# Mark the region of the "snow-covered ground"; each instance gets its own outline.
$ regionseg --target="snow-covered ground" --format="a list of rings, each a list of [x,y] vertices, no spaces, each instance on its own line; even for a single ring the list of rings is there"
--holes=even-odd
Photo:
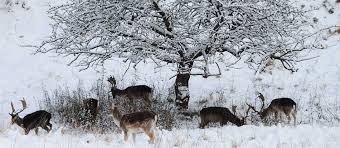
[[[13,128],[7,129],[0,134],[0,139],[1,147],[6,148],[20,147],[45,148],[88,148],[107,148],[118,147],[122,148],[135,147],[153,147],[170,148],[174,147],[197,148],[208,148],[206,147],[225,148],[296,148],[300,147],[307,148],[338,148],[340,144],[340,133],[339,135],[340,127],[324,127],[305,125],[300,125],[296,127],[275,127],[277,126],[267,127],[250,126],[245,126],[240,127],[232,126],[227,126],[219,128],[199,129],[184,129],[168,131],[164,130],[158,132],[158,136],[156,144],[152,145],[147,142],[147,137],[143,134],[137,135],[135,144],[130,138],[127,143],[123,142],[122,137],[118,134],[108,134],[104,135],[88,134],[79,135],[67,134],[63,134],[62,129],[58,129],[52,133],[46,135],[45,132],[39,136],[37,136],[31,133],[27,136],[23,135],[22,132]]]
[[[270,100],[276,97],[290,97],[295,99],[299,105],[298,122],[310,124],[303,124],[296,127],[267,127],[250,125],[241,127],[227,126],[221,128],[197,129],[177,129],[170,131],[158,131],[158,141],[156,145],[148,145],[147,137],[142,134],[137,136],[137,142],[133,145],[131,138],[128,144],[123,144],[121,134],[94,135],[90,134],[63,133],[62,127],[56,126],[51,133],[46,134],[43,130],[41,136],[35,136],[33,131],[27,136],[23,135],[22,129],[9,125],[10,118],[8,114],[10,110],[10,102],[13,101],[18,108],[20,106],[18,100],[24,97],[27,101],[29,106],[22,114],[26,114],[39,109],[38,102],[43,97],[42,89],[53,90],[60,86],[76,87],[80,81],[86,86],[91,84],[102,77],[102,72],[106,76],[113,75],[124,81],[119,85],[123,87],[133,83],[149,84],[165,90],[173,83],[174,79],[168,80],[175,73],[168,68],[154,69],[152,65],[141,64],[135,69],[130,69],[124,78],[122,77],[128,64],[117,60],[113,61],[104,70],[100,67],[79,72],[79,69],[71,66],[66,66],[64,59],[50,55],[32,55],[34,49],[23,46],[37,44],[50,32],[49,21],[46,11],[49,5],[59,3],[59,0],[27,0],[28,11],[15,4],[10,10],[4,6],[4,0],[0,0],[0,110],[0,148],[29,147],[39,148],[44,147],[65,147],[69,148],[78,147],[234,147],[264,147],[268,148],[277,147],[281,148],[312,147],[318,148],[323,147],[340,147],[340,130],[338,117],[340,113],[340,35],[332,36],[327,42],[329,48],[318,52],[319,58],[304,62],[299,65],[300,69],[297,73],[292,74],[286,71],[274,70],[272,74],[265,74],[255,77],[252,71],[242,64],[236,65],[237,69],[225,69],[221,78],[211,78],[193,77],[190,81],[190,89],[191,97],[190,108],[195,108],[201,98],[211,98],[213,100],[203,105],[214,105],[214,99],[221,91],[225,99],[223,106],[229,107],[233,104],[242,104],[254,101],[255,90],[261,91]],[[319,26],[340,25],[340,4],[333,3],[336,13],[330,14],[322,7],[315,15],[319,20]],[[314,4],[321,4],[323,0],[314,0]],[[315,108],[312,103],[319,103],[320,109]],[[325,119],[317,118],[321,113]],[[304,0],[310,4],[310,0]]]

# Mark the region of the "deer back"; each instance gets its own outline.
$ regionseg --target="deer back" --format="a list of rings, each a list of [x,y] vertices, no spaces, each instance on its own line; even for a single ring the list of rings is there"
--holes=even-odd
[[[143,111],[139,112],[136,112],[128,114],[123,115],[120,122],[120,126],[124,129],[133,128],[138,128],[142,127],[149,126],[151,122],[156,122],[157,118],[155,113],[151,111]]]
[[[209,108],[204,108],[200,111],[200,115],[201,121],[202,123],[217,122],[222,122],[223,124],[227,124],[225,123],[230,122],[238,126],[239,126],[243,125],[241,120],[238,117],[231,113],[231,112],[228,108],[222,107],[207,107]]]
[[[273,100],[272,100],[268,108],[283,110],[285,108],[294,108],[294,106],[296,106],[295,100],[294,102],[292,99],[288,98],[278,98]]]
[[[24,128],[31,129],[41,126],[46,126],[47,123],[49,123],[49,121],[51,118],[51,114],[48,112],[44,110],[40,110],[26,115],[23,119],[23,123],[22,123]]]
[[[144,97],[149,97],[150,94],[152,94],[152,88],[149,87],[145,85],[135,85],[137,86],[132,86],[128,87],[124,90],[124,94],[125,94],[129,97],[135,98],[137,97],[141,97],[146,98]]]

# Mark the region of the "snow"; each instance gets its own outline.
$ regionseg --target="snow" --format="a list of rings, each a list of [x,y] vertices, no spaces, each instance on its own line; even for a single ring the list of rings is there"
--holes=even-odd
[[[0,133],[0,142],[2,147],[8,147],[17,148],[30,146],[28,147],[41,148],[46,147],[50,148],[59,147],[71,148],[76,147],[81,148],[94,147],[99,148],[120,147],[124,148],[135,147],[160,147],[164,148],[179,147],[188,147],[203,148],[207,147],[240,148],[261,148],[285,147],[294,148],[300,147],[317,148],[324,147],[331,148],[335,148],[339,147],[340,141],[339,127],[324,127],[305,125],[300,125],[296,127],[287,127],[275,126],[267,127],[247,125],[242,127],[230,126],[226,126],[217,128],[201,129],[175,129],[171,131],[163,130],[157,132],[157,140],[155,145],[152,145],[147,142],[148,138],[145,134],[138,134],[136,138],[136,143],[133,144],[131,134],[127,143],[123,142],[121,135],[117,134],[108,134],[104,135],[96,134],[85,134],[81,135],[65,134],[61,128],[58,129],[49,134],[43,133],[39,136],[37,136],[31,133],[27,136],[23,135],[21,130],[15,130],[14,127]]]
[[[158,141],[154,146],[147,143],[148,136],[141,134],[137,135],[137,141],[134,145],[130,136],[128,143],[124,143],[121,133],[103,134],[97,134],[65,132],[64,128],[54,124],[52,132],[48,134],[40,129],[40,135],[36,136],[33,131],[28,135],[24,135],[22,129],[15,125],[9,125],[9,114],[11,100],[19,109],[19,99],[24,97],[27,101],[29,106],[22,114],[26,114],[39,109],[38,103],[42,96],[42,89],[52,90],[61,86],[68,86],[74,89],[80,81],[86,86],[100,79],[104,70],[104,76],[115,75],[118,79],[118,87],[124,87],[136,83],[152,85],[161,90],[165,90],[173,84],[174,79],[169,80],[176,72],[171,70],[171,66],[155,69],[154,65],[142,64],[127,71],[125,78],[123,76],[128,65],[120,60],[111,60],[109,66],[104,69],[100,67],[83,71],[78,68],[66,65],[65,59],[54,57],[56,55],[32,55],[33,50],[24,46],[38,43],[50,33],[49,20],[46,12],[49,5],[64,2],[56,0],[29,0],[26,5],[31,9],[25,10],[15,4],[9,12],[4,6],[0,6],[0,107],[0,148],[41,147],[65,147],[69,148],[78,147],[199,147],[230,147],[234,148],[251,147],[259,147],[268,148],[277,147],[284,148],[288,147],[335,148],[340,147],[340,132],[339,121],[329,116],[340,114],[339,104],[340,100],[340,35],[333,35],[327,42],[328,48],[313,54],[321,56],[319,58],[302,62],[299,66],[300,70],[295,74],[285,71],[274,69],[271,74],[264,74],[254,77],[254,72],[250,70],[242,63],[234,66],[241,69],[223,68],[223,74],[220,79],[212,77],[205,79],[196,75],[191,78],[189,88],[191,97],[189,108],[195,109],[199,101],[205,98],[211,99],[204,106],[215,106],[221,92],[225,100],[222,106],[229,107],[233,104],[243,104],[247,102],[254,102],[255,91],[262,91],[268,104],[272,98],[281,97],[291,97],[298,102],[298,120],[301,124],[295,127],[286,125],[278,126],[262,126],[248,125],[240,127],[233,126],[213,127],[207,129],[187,128],[173,129],[172,131],[158,130]],[[340,4],[335,5],[335,14],[330,14],[323,8],[314,14],[319,20],[318,27],[340,24]],[[320,103],[321,111],[310,106],[312,101]],[[315,119],[319,112],[327,118],[323,120]],[[321,4],[323,0],[316,0],[308,4]],[[194,120],[192,125],[198,125],[198,121]],[[0,5],[3,5],[3,0],[1,0]]]

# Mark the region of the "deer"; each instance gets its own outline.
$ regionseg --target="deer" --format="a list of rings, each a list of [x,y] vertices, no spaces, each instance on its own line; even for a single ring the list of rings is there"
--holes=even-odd
[[[18,115],[27,108],[27,104],[25,100],[25,99],[21,100],[20,100],[22,104],[23,108],[20,110],[16,112],[14,108],[14,106],[12,102],[11,103],[12,112],[8,114],[11,116],[11,125],[16,124],[25,130],[25,135],[26,135],[31,131],[29,130],[35,129],[35,132],[37,136],[38,134],[38,128],[40,127],[47,131],[48,133],[50,132],[52,128],[52,124],[50,123],[51,115],[50,113],[44,110],[39,110],[32,113],[28,114],[22,118]]]
[[[288,123],[290,123],[292,116],[294,119],[294,125],[296,125],[296,121],[297,105],[294,100],[293,100],[290,98],[277,98],[272,100],[270,104],[267,108],[264,108],[264,103],[265,99],[263,95],[260,93],[258,93],[258,97],[256,97],[261,99],[262,105],[260,111],[256,110],[255,107],[248,104],[247,105],[254,111],[260,115],[261,120],[263,120],[267,118],[271,115],[274,114],[275,119],[276,121],[278,120],[278,116],[280,113],[284,113],[286,116],[288,120]],[[281,119],[281,116],[280,117]]]
[[[144,85],[142,85],[130,86],[124,89],[118,89],[116,86],[116,81],[114,77],[112,76],[111,75],[108,79],[108,81],[111,85],[111,92],[114,99],[117,96],[121,96],[127,98],[132,102],[132,100],[142,99],[142,100],[150,106],[151,104],[151,100],[153,96],[153,89],[148,86]]]
[[[129,133],[132,133],[133,139],[134,144],[135,142],[135,138],[137,133],[139,133],[144,132],[149,138],[149,143],[154,143],[155,141],[155,134],[156,128],[157,116],[154,112],[150,111],[145,111],[135,112],[127,114],[122,115],[118,108],[118,107],[113,104],[111,104],[110,110],[113,116],[113,120],[116,125],[122,130],[124,141],[127,142]]]
[[[199,128],[204,128],[210,123],[212,123],[219,122],[221,126],[222,126],[230,122],[238,126],[240,126],[245,125],[245,121],[248,116],[248,115],[250,108],[248,108],[246,112],[246,116],[240,119],[240,118],[236,116],[236,106],[233,106],[234,115],[228,108],[224,107],[210,107],[204,108],[200,111],[199,115],[200,113],[201,124],[200,122]]]
[[[98,100],[93,98],[88,98],[84,100],[83,101],[83,110],[85,113],[85,122],[88,122],[95,123],[96,119],[96,117],[99,111],[98,104]]]

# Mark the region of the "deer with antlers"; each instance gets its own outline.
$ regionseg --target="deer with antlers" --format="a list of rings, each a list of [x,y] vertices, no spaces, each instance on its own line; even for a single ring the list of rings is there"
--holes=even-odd
[[[275,119],[277,122],[279,114],[284,113],[286,116],[288,120],[288,123],[290,123],[292,116],[294,119],[294,125],[296,125],[296,117],[297,109],[295,101],[294,101],[290,98],[278,98],[271,101],[270,105],[266,108],[264,108],[264,103],[265,99],[263,95],[260,92],[257,97],[261,99],[262,105],[260,111],[257,111],[254,106],[248,105],[253,110],[261,116],[259,117],[263,120],[273,114],[274,114]],[[280,117],[281,119],[281,114]]]
[[[138,99],[141,99],[150,106],[151,104],[151,100],[153,96],[153,89],[148,86],[144,85],[142,85],[130,86],[126,88],[121,90],[116,87],[116,81],[114,77],[112,76],[108,78],[108,82],[112,85],[111,90],[111,92],[114,99],[117,96],[121,96],[129,99],[130,101]]]
[[[148,135],[149,139],[150,138],[149,142],[154,144],[155,140],[155,134],[156,128],[157,116],[154,112],[150,111],[144,111],[131,113],[123,115],[121,113],[118,108],[118,107],[113,104],[112,103],[110,109],[113,116],[113,120],[116,125],[122,130],[124,138],[124,141],[127,142],[129,133],[132,133],[133,139],[134,143],[135,142],[135,138],[137,133],[143,132]]]
[[[20,100],[22,104],[23,107],[24,108],[19,111],[15,111],[13,103],[11,102],[12,113],[8,113],[11,117],[11,125],[16,124],[24,129],[26,136],[30,131],[31,129],[35,129],[35,132],[37,136],[38,134],[38,127],[40,127],[47,131],[48,132],[50,132],[52,128],[52,124],[50,123],[51,115],[50,113],[44,110],[40,110],[27,115],[23,118],[22,118],[18,115],[27,108],[27,104],[25,100],[23,99],[24,100]]]
[[[200,116],[201,122],[199,128],[204,128],[210,123],[219,122],[221,126],[222,126],[228,123],[229,122],[239,126],[245,125],[245,121],[248,116],[248,115],[250,108],[246,111],[246,116],[245,116],[240,119],[240,118],[236,116],[236,106],[233,106],[233,110],[234,114],[227,108],[223,107],[211,107],[203,108],[200,112]]]

